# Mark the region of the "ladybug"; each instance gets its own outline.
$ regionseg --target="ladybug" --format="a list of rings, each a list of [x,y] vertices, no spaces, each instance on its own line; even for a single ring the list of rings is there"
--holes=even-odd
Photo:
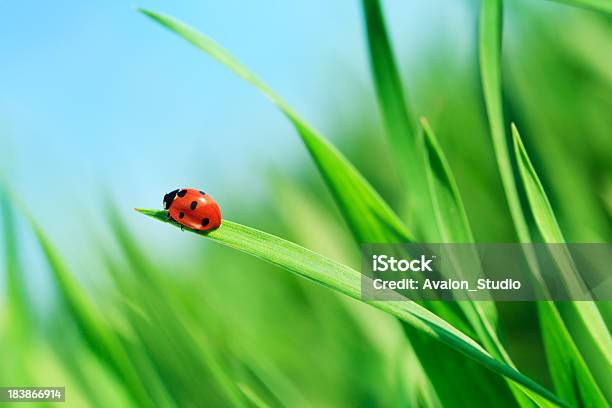
[[[221,215],[220,208],[211,196],[199,190],[187,188],[182,188],[170,192],[164,196],[163,201],[164,209],[168,210],[168,218],[180,224],[182,230],[184,226],[195,230],[204,231],[212,230],[219,227],[221,223]]]

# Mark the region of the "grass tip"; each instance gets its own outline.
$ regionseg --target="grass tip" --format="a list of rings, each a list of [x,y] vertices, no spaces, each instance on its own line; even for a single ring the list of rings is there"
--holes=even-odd
[[[139,208],[134,208],[135,211],[145,215],[154,216],[164,212],[166,211],[160,210],[151,209]]]
[[[514,122],[512,122],[511,125],[511,132],[514,145],[518,147],[523,148],[523,144],[520,135],[519,131]]]
[[[513,133],[514,135],[514,133],[518,133],[518,129],[515,122],[511,122],[511,129]]]
[[[150,10],[140,6],[136,6],[136,11],[142,14],[155,20],[159,20],[160,16],[159,14]]]

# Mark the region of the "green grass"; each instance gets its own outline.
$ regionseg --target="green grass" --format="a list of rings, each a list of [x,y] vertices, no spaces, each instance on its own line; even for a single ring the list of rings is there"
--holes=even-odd
[[[390,40],[388,35],[382,8],[379,0],[363,0],[362,7],[365,21],[372,76],[383,120],[394,158],[394,163],[401,177],[403,188],[413,192],[407,196],[406,212],[410,218],[409,223],[414,231],[418,231],[421,240],[435,240],[438,236],[431,209],[428,203],[429,192],[426,180],[426,170],[424,160],[420,146],[421,142],[413,112],[407,105],[407,101]]]
[[[240,77],[258,89],[282,111],[295,127],[339,206],[341,211],[358,242],[384,242],[390,239],[410,242],[415,240],[402,222],[372,187],[354,167],[332,144],[301,118],[284,100],[216,43],[191,27],[171,17],[141,9],[140,11],[210,55]]]
[[[593,370],[602,390],[606,390],[609,399],[612,386],[609,374],[609,369],[612,365],[612,358],[610,350],[612,339],[604,321],[595,303],[588,302],[568,302],[563,305],[567,320],[571,321],[576,330],[576,336]],[[547,243],[565,243],[564,238],[543,187],[524,147],[517,129],[513,123],[512,129],[514,148],[523,182],[533,215],[541,235]],[[573,382],[580,384],[580,394],[575,396],[576,401],[585,403],[591,399],[602,401],[603,397],[599,393],[598,385],[588,373],[581,373],[585,368],[581,357],[569,336],[564,335],[565,330],[560,326],[558,332],[549,332],[549,337],[559,337],[559,339],[548,339],[549,344],[555,342],[557,346],[566,339],[569,358],[572,363],[573,372],[565,373]],[[569,252],[561,248],[552,254],[557,264],[569,293],[573,291],[584,293],[585,287],[577,273]],[[561,326],[557,316],[546,318]],[[565,384],[565,389],[570,384]]]
[[[15,195],[0,191],[6,296],[0,317],[0,380],[4,382],[67,384],[73,406],[243,406],[504,406],[611,406],[610,308],[595,302],[549,302],[500,304],[491,301],[433,302],[365,302],[360,299],[359,245],[369,242],[479,242],[483,240],[556,243],[612,240],[612,222],[606,206],[606,180],[611,180],[609,135],[612,83],[602,67],[612,66],[612,59],[596,47],[612,35],[608,18],[562,6],[550,22],[527,4],[507,14],[503,0],[482,0],[475,46],[479,49],[468,67],[458,68],[444,58],[449,45],[437,47],[422,59],[416,83],[404,80],[380,0],[362,0],[361,6],[375,102],[383,121],[379,127],[374,112],[361,106],[356,93],[352,121],[346,125],[329,110],[338,134],[321,134],[263,81],[213,40],[177,19],[145,9],[138,10],[214,59],[259,91],[290,121],[315,166],[315,173],[300,168],[270,179],[275,191],[274,200],[241,206],[220,228],[206,233],[189,231],[206,239],[190,239],[159,225],[158,231],[183,245],[159,250],[136,227],[145,223],[106,198],[100,213],[107,230],[92,232],[90,262],[100,266],[101,276],[89,276],[63,256],[39,221]],[[43,314],[35,304],[22,254],[23,238],[34,238],[54,287],[52,306]],[[582,288],[568,251],[553,254],[568,288]],[[568,0],[562,2],[609,14],[609,2]],[[528,248],[525,253],[534,282],[541,282],[538,262]],[[510,33],[519,32],[519,40],[502,38],[504,19],[518,19]],[[137,210],[175,228],[164,210]],[[582,29],[566,34],[557,30],[564,22]],[[373,163],[374,152],[390,159]],[[207,247],[206,240],[223,245]]]
[[[501,65],[502,1],[482,1],[480,24],[480,61],[484,94],[497,162],[513,222],[520,242],[532,242],[525,217],[520,203],[507,144],[502,107]],[[545,241],[549,243],[561,243],[565,242],[541,183],[528,157],[517,130],[513,124],[512,129],[515,155],[534,219]],[[564,308],[570,316],[566,316],[566,320],[581,322],[581,329],[576,330],[587,356],[597,355],[590,363],[597,370],[600,384],[609,389],[608,375],[604,373],[610,366],[610,359],[604,351],[611,344],[609,333],[594,304],[580,302]],[[570,336],[561,336],[550,330],[551,325],[556,325],[563,334],[563,324],[554,305],[548,303],[538,308],[543,323],[543,337],[547,347],[549,361],[554,361],[557,357],[550,345],[565,342],[568,354],[574,361],[574,366],[582,367],[581,356],[570,352],[576,348]],[[585,375],[579,378],[578,369],[571,372],[565,372],[565,378],[572,382],[559,385],[559,373],[552,373],[558,385],[564,389],[564,394],[568,393],[567,387],[575,383],[588,382],[587,386],[579,388],[578,394],[588,388],[589,395],[575,395],[573,401],[584,402],[592,398],[599,400],[597,383]],[[577,289],[583,287],[576,282],[574,273],[571,269],[571,259],[564,253],[554,257],[560,265],[568,289]],[[531,254],[526,253],[535,280],[539,273]]]
[[[316,282],[324,286],[356,299],[360,299],[360,273],[350,268],[290,242],[266,233],[226,220],[219,229],[208,232],[189,231],[211,239],[235,249],[242,251],[288,270],[302,277]],[[395,302],[373,301],[370,304],[403,320],[425,333],[467,355],[486,367],[499,374],[504,375],[549,400],[562,404],[555,396],[539,385],[510,367],[493,358],[475,342],[461,332],[416,303],[409,301]],[[139,209],[138,211],[179,228],[180,224],[169,220],[167,211]]]
[[[553,0],[562,3],[563,3],[596,11],[600,11],[606,13],[612,14],[612,4],[605,0]]]

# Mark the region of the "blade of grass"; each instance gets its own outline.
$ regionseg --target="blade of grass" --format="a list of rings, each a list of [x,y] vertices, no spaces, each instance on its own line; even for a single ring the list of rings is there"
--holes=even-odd
[[[583,302],[565,302],[560,307],[561,315],[572,329],[571,333],[577,346],[592,372],[595,380],[606,395],[607,400],[612,402],[612,378],[609,374],[612,366],[612,339],[603,319],[594,302],[587,301]],[[566,242],[564,238],[544,189],[524,147],[518,130],[513,123],[512,130],[515,151],[520,172],[530,207],[541,235],[547,243],[561,243]],[[581,284],[573,282],[579,279],[576,275],[571,258],[565,251],[559,251],[553,259],[558,263],[563,278],[570,281],[565,284],[569,287]],[[580,367],[580,360],[574,362],[573,368]],[[577,382],[588,381],[587,378],[575,378]],[[565,376],[576,377],[575,371]]]
[[[559,35],[557,26],[549,24],[540,24],[541,20],[535,15],[526,14],[522,18],[521,26],[528,27],[523,38],[537,38],[537,41],[522,41],[513,43],[519,53],[537,56],[536,61],[525,58],[516,58],[509,64],[507,90],[510,111],[516,111],[523,121],[522,129],[538,136],[531,139],[530,153],[539,154],[540,177],[550,179],[548,195],[555,198],[557,218],[564,220],[564,236],[571,241],[582,242],[604,242],[612,239],[612,229],[598,194],[601,184],[599,177],[592,177],[595,168],[606,168],[608,156],[612,153],[605,142],[609,126],[605,125],[608,107],[604,104],[599,104],[580,91],[588,87],[611,87],[612,83],[594,71],[599,64],[596,59],[601,58],[606,72],[612,73],[609,69],[612,50],[609,46],[610,30],[600,34],[595,28],[579,36],[575,28]],[[588,21],[595,23],[606,21],[597,15],[588,17]],[[573,80],[576,71],[586,72],[578,81]],[[574,115],[566,115],[578,105]],[[572,137],[584,133],[587,137]],[[578,16],[569,20],[581,21]],[[594,43],[585,45],[590,39]]]
[[[428,335],[402,321],[402,327],[406,332],[411,341],[414,351],[421,361],[426,362],[423,366],[426,376],[432,384],[443,407],[452,406],[461,400],[463,406],[488,406],[516,408],[516,400],[511,393],[506,381],[506,377],[500,376],[492,376],[490,370],[468,358],[458,358],[457,351],[448,347],[444,343],[433,341],[426,341],[431,339]],[[473,384],[480,383],[488,385],[479,389],[478,393],[473,393]],[[453,377],[453,381],[448,381],[449,377]],[[407,379],[412,382],[412,375]]]
[[[257,378],[259,382],[263,385],[268,393],[273,406],[283,406],[287,407],[296,406],[308,406],[309,404],[302,394],[303,391],[299,389],[276,367],[264,356],[259,356],[254,353],[245,353],[243,363],[250,374]]]
[[[153,406],[151,399],[129,361],[129,356],[126,352],[115,332],[106,325],[103,317],[84,295],[84,291],[69,271],[58,252],[41,228],[27,211],[25,205],[19,205],[28,221],[43,252],[44,257],[55,280],[62,301],[71,315],[84,338],[89,344],[94,353],[110,370],[114,374],[125,384],[128,392],[139,405],[146,406]]]
[[[522,179],[524,188],[537,226],[545,242],[550,243],[564,243],[565,240],[558,224],[547,196],[536,172],[529,158],[522,142],[516,126],[512,123],[512,132],[515,154]],[[560,266],[560,270],[566,285],[571,294],[575,290],[578,294],[582,294],[586,290],[576,273],[571,257],[567,251],[559,250],[561,251],[554,251],[553,256],[555,260]]]
[[[430,186],[434,210],[439,230],[441,234],[442,242],[454,243],[472,243],[474,240],[465,209],[454,177],[451,169],[432,129],[426,119],[422,117],[421,124],[424,135],[424,145],[426,154],[427,176]],[[498,336],[496,329],[497,325],[497,312],[493,301],[460,301],[459,304],[487,350],[495,356],[514,368],[513,362]],[[457,272],[465,276],[465,270],[470,274],[479,275],[480,265],[477,254],[475,251],[471,257],[469,266],[457,265]],[[515,385],[508,383],[521,406],[531,406],[530,402]]]
[[[432,196],[432,201],[435,215],[442,242],[451,243],[474,243],[474,238],[469,223],[463,202],[459,193],[457,184],[444,154],[431,127],[426,119],[422,117],[421,124],[424,136],[424,146],[427,169],[427,178]],[[461,302],[459,303],[484,342],[495,348],[504,350],[494,330],[497,323],[497,316],[494,303],[488,302]],[[473,268],[479,268],[476,254],[475,256]],[[504,352],[497,357],[509,358]]]
[[[405,226],[387,204],[349,161],[326,139],[307,123],[277,94],[226,51],[212,40],[185,24],[171,17],[143,9],[138,10],[144,14],[197,47],[225,66],[231,71],[255,87],[274,103],[286,116],[296,129],[323,177],[348,225],[359,243],[366,242],[384,242],[393,241],[410,242],[414,239]]]
[[[529,232],[520,203],[508,150],[502,103],[501,66],[502,14],[502,0],[482,0],[479,33],[479,42],[480,64],[483,91],[494,151],[512,219],[516,229],[518,237],[521,242],[530,242]]]
[[[542,184],[522,142],[520,135],[516,126],[512,123],[512,131],[515,154],[517,158],[519,169],[529,204],[534,216],[539,231],[546,243],[564,243],[565,239],[561,230]],[[576,275],[575,270],[561,270],[568,282],[568,285],[572,285],[571,280],[580,280]],[[561,264],[563,269],[571,268],[575,268],[571,259],[557,261]],[[603,334],[608,332],[605,330],[598,334],[602,341],[606,338]],[[582,285],[579,282],[574,285]],[[585,304],[592,302],[581,302]],[[607,336],[609,340],[609,333]]]
[[[278,266],[307,279],[356,299],[360,300],[360,274],[355,270],[281,238],[226,220],[219,229],[208,232],[189,231],[196,234],[213,240],[229,247],[242,251]],[[368,303],[403,320],[422,332],[463,353],[493,371],[509,378],[540,395],[542,398],[560,405],[565,405],[555,395],[508,365],[493,358],[475,342],[455,328],[426,309],[411,301],[395,302],[372,301]],[[136,209],[141,213],[179,228],[181,226],[167,218],[167,211]]]
[[[237,384],[239,388],[245,396],[251,403],[251,404],[257,408],[267,408],[270,406],[266,402],[261,399],[247,384],[240,383]]]
[[[552,378],[559,396],[573,406],[602,407],[609,405],[593,377],[589,369],[574,343],[558,311],[552,302],[538,302],[538,308],[547,310],[541,314],[550,318],[541,319],[542,331],[552,334],[543,337],[549,360],[549,364]]]
[[[396,380],[394,401],[396,401],[398,406],[407,407],[418,406],[439,407],[443,406],[437,392],[423,368],[419,359],[415,354],[415,350],[408,346],[404,349],[399,349],[399,358],[395,352],[391,363],[395,367],[394,371]]]
[[[189,315],[173,300],[178,296],[173,287],[161,279],[162,274],[144,254],[144,252],[117,212],[111,201],[107,201],[107,212],[110,226],[119,243],[120,250],[128,262],[127,268],[120,268],[107,256],[108,268],[117,287],[126,299],[130,299],[131,308],[124,304],[124,313],[140,341],[139,346],[148,352],[147,355],[158,372],[160,378],[165,379],[164,375],[175,381],[166,383],[167,388],[172,390],[172,395],[177,398],[179,405],[191,405],[198,394],[205,386],[209,402],[217,404],[230,401],[232,406],[240,407],[245,405],[240,391],[220,366],[216,355],[211,345],[201,345],[196,342],[199,337],[189,332],[190,326],[180,317]],[[134,306],[143,312],[147,319],[131,310]],[[167,355],[174,355],[173,359],[167,360]],[[166,376],[168,372],[174,375]]]
[[[574,6],[601,12],[605,13],[612,14],[612,3],[608,0],[552,0],[561,3],[562,3]]]
[[[266,96],[283,112],[296,128],[316,164],[357,243],[370,242],[414,242],[412,235],[397,216],[364,178],[340,152],[293,111],[282,98],[275,93],[264,83],[255,76],[212,40],[201,34],[194,29],[175,19],[145,10],[139,10],[145,14],[191,43],[224,65],[236,74],[254,86]],[[438,314],[459,321],[460,317],[448,305],[441,302],[432,302]]]
[[[515,155],[517,159],[519,170],[525,191],[538,228],[546,242],[557,243],[564,243],[565,241],[547,196],[534,168],[528,156],[516,127],[513,123],[511,127]]]
[[[99,364],[99,360],[82,344],[78,330],[69,316],[54,317],[54,324],[50,333],[46,335],[46,339],[51,341],[51,346],[55,355],[70,378],[74,381],[74,385],[71,389],[71,401],[77,392],[83,395],[91,408],[104,408],[110,405],[115,406],[127,406],[132,401],[122,388],[108,387],[114,383],[108,381],[113,379],[104,365]],[[107,395],[112,392],[112,396]]]
[[[406,347],[415,358],[428,364],[417,362],[408,376],[396,379],[403,390],[403,383],[409,383],[410,397],[424,396],[433,400],[441,400],[444,407],[459,399],[466,405],[491,404],[499,403],[500,398],[508,401],[507,407],[515,407],[516,405],[503,378],[492,379],[489,370],[482,366],[457,354],[455,350],[451,349],[427,336],[421,335],[407,324],[402,324],[406,338]],[[338,232],[334,233],[335,224],[331,222],[331,214],[317,202],[316,198],[304,191],[298,190],[295,184],[285,180],[276,188],[275,193],[285,204],[286,216],[288,222],[298,213],[305,227],[301,229],[295,228],[298,237],[303,246],[314,248],[317,253],[334,246],[332,242],[340,242]],[[431,308],[444,302],[428,302],[423,305],[472,338],[477,338],[467,321],[448,318],[460,315],[461,309],[451,315],[443,310]],[[380,333],[380,326],[372,326],[373,311],[365,315],[353,313],[362,323],[363,329],[386,339],[387,333]],[[470,389],[473,382],[488,382],[486,392],[473,393]],[[461,372],[462,376],[454,380],[451,385],[447,380],[449,372]],[[337,259],[352,259],[345,254],[331,254],[324,255]],[[397,360],[397,356],[393,355],[390,359]],[[347,300],[346,305],[353,303]],[[408,406],[419,405],[413,403]]]
[[[18,259],[17,230],[16,232],[14,215],[8,199],[0,188],[0,219],[2,220],[3,230],[4,255],[7,284],[6,283],[9,311],[9,317],[11,324],[12,332],[16,336],[15,340],[19,342],[25,341],[25,339],[28,335],[30,319],[30,311],[26,295],[26,284],[19,268]]]
[[[529,230],[519,198],[506,139],[502,100],[501,61],[502,31],[502,0],[482,0],[479,21],[479,51],[481,78],[483,93],[494,151],[504,191],[509,208],[512,220],[519,242],[524,243],[531,243],[531,238]],[[532,251],[525,250],[525,257],[534,279],[539,282],[541,278],[535,255]]]
[[[417,131],[411,111],[407,106],[402,84],[392,48],[391,42],[388,36],[382,9],[379,0],[363,0],[362,7],[365,19],[371,70],[376,91],[386,130],[404,187],[409,187],[410,192],[407,196],[409,211],[412,219],[409,225],[411,229],[418,232],[421,240],[435,241],[437,237],[433,214],[428,203],[429,192],[426,180],[425,163],[418,141],[419,135]]]
[[[427,162],[427,177],[429,181],[433,204],[442,242],[473,243],[474,239],[463,203],[454,177],[445,156],[429,123],[425,118],[420,118],[424,136],[424,144]]]
[[[157,285],[157,277],[154,273],[152,263],[139,246],[120,216],[116,206],[109,196],[103,196],[104,208],[106,215],[106,219],[117,242],[118,246],[131,267],[131,271],[139,276],[143,282]]]
[[[6,370],[13,382],[22,381],[22,383],[31,382],[28,364],[32,357],[28,352],[33,338],[33,321],[30,307],[27,299],[25,279],[20,268],[18,246],[18,239],[13,210],[5,193],[3,187],[0,183],[0,219],[3,229],[2,235],[4,251],[4,267],[6,275],[6,293],[7,297],[6,310],[6,320],[0,319],[0,347],[10,351],[10,355],[0,357]]]
[[[415,363],[414,369],[406,378],[397,378],[398,384],[409,383],[411,398],[420,395],[442,401],[442,406],[450,405],[459,398],[465,405],[492,404],[499,403],[500,398],[508,401],[507,407],[515,407],[516,405],[503,378],[491,378],[490,371],[484,367],[460,355],[454,350],[428,336],[421,335],[407,324],[402,324],[406,338],[406,347],[415,358],[428,364]],[[332,242],[340,243],[339,232],[334,232],[335,224],[331,222],[331,214],[317,202],[316,198],[301,190],[287,180],[283,180],[274,191],[285,205],[287,222],[295,217],[297,211],[305,227],[300,229],[292,227],[303,246],[314,248],[317,253],[334,246]],[[426,302],[424,306],[472,338],[476,337],[467,321],[448,318],[461,315],[459,309],[452,315],[443,310],[431,308],[444,302]],[[380,332],[380,326],[372,326],[373,310],[365,315],[354,311],[353,315],[360,321],[363,328],[374,335],[386,338],[387,332]],[[486,392],[473,393],[470,389],[473,382],[488,382]],[[461,376],[449,384],[448,379],[448,372],[462,372]],[[336,259],[352,259],[347,254],[324,254]],[[398,356],[392,355],[391,360],[396,361]],[[347,306],[354,303],[346,300]]]
[[[136,314],[142,320],[143,309],[136,309],[141,305],[134,305],[134,300],[142,299],[142,289],[129,285],[127,281],[134,281],[131,269],[129,274],[125,267],[119,266],[116,257],[112,257],[107,250],[102,250],[102,256],[105,262],[109,275],[114,282],[120,295],[121,314],[129,324],[131,334],[127,336],[129,340],[124,341],[134,367],[140,374],[141,381],[147,384],[153,398],[158,404],[169,408],[179,406],[173,397],[172,388],[164,379],[164,373],[157,370],[156,362],[148,352],[147,344],[142,339],[143,334],[139,327],[140,321],[133,318]],[[159,331],[153,335],[154,339],[159,339]],[[138,296],[132,296],[135,292]],[[132,291],[128,292],[129,287]]]
[[[501,51],[502,29],[502,0],[482,0],[479,33],[479,48],[482,83],[485,101],[495,154],[503,185],[514,225],[520,242],[529,243],[531,239],[524,214],[519,200],[505,135],[501,93]],[[550,304],[538,308],[540,321],[548,320],[560,327],[565,327],[565,323],[558,315],[556,305]],[[540,279],[539,270],[532,252],[526,251],[525,255],[529,266],[535,280]],[[543,330],[542,334],[546,343],[550,344],[555,339],[547,339],[547,337],[556,337],[556,333],[549,330]],[[589,341],[585,340],[583,344],[583,350],[589,350]],[[558,357],[554,354],[548,354],[549,361]],[[571,342],[564,347],[569,350],[573,347],[573,343]],[[569,314],[581,315],[575,310]],[[594,312],[590,306],[584,306]],[[576,304],[572,303],[570,307],[573,308]],[[582,328],[578,328],[578,332],[582,332]],[[600,365],[601,361],[593,363]],[[592,361],[588,361],[590,367]]]
[[[140,11],[205,52],[242,78],[254,86],[273,102],[287,117],[295,127],[310,153],[333,196],[354,238],[359,245],[364,242],[414,242],[413,237],[402,222],[386,203],[346,158],[332,145],[294,112],[285,101],[212,40],[176,19],[146,10],[140,8]],[[438,314],[459,321],[460,317],[456,313],[449,305],[441,302],[432,302],[432,306]]]

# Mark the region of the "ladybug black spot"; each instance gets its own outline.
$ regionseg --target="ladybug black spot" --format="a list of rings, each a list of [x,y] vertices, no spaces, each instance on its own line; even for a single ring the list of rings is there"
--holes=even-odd
[[[205,192],[200,190],[199,193],[203,195],[207,194]]]
[[[191,210],[195,210],[197,206],[197,202],[196,201],[192,201],[190,205]]]
[[[186,190],[180,190],[177,194],[177,196],[181,197],[181,198],[185,196],[187,192]]]
[[[202,222],[202,226],[206,227],[209,223],[209,219],[207,218],[203,218]]]
[[[184,213],[182,212],[179,213],[179,217],[180,219],[184,218]]]

